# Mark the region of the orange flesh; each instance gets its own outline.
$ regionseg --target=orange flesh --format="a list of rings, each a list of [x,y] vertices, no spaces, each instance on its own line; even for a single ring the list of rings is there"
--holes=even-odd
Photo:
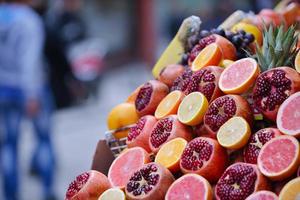
[[[295,131],[300,130],[300,95],[295,98],[293,98],[289,103],[288,101],[288,106],[284,107],[283,112],[284,113],[281,117],[282,125],[283,128],[288,130]]]
[[[262,155],[261,160],[263,168],[269,172],[270,173],[277,173],[282,171],[288,168],[289,166],[293,161],[297,153],[297,149],[295,145],[291,140],[287,139],[279,139],[281,140],[276,140],[272,142],[272,145],[269,145],[264,148],[264,151],[261,152]]]

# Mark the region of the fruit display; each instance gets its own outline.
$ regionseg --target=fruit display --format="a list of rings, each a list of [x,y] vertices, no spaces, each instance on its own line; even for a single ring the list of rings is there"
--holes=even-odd
[[[300,47],[299,38],[300,26],[296,24],[300,19],[300,3],[287,0],[278,4],[275,9],[263,9],[258,14],[236,11],[219,26],[210,30],[202,30],[200,17],[192,16],[184,20],[178,32],[155,65],[152,71],[154,78],[137,87],[124,102],[112,109],[108,116],[108,128],[116,141],[127,141],[121,152],[110,165],[107,176],[94,170],[79,175],[70,185],[66,194],[66,199],[133,200],[293,200],[300,199]],[[109,146],[111,150],[119,146]]]

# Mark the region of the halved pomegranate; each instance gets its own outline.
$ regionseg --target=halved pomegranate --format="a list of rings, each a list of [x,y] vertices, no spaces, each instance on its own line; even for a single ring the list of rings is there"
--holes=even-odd
[[[65,200],[70,200],[89,199],[97,199],[103,192],[111,187],[111,185],[107,177],[103,174],[99,172],[94,170],[90,170],[90,171],[85,172],[76,177],[70,184],[68,188],[66,193]]]
[[[172,85],[171,90],[172,91],[176,90],[185,91],[190,81],[191,77],[193,73],[191,69],[189,68],[190,67],[186,68],[184,72],[179,76],[175,79]]]
[[[226,168],[228,160],[226,149],[220,146],[216,140],[210,138],[204,137],[197,137],[188,143],[182,154],[180,161],[180,167],[182,172],[186,174],[187,173],[195,173],[200,175],[206,178],[210,182],[216,182],[220,177]]]
[[[138,146],[144,148],[146,151],[151,152],[151,150],[149,146],[149,139],[152,128],[155,124],[157,121],[155,117],[151,115],[147,115],[141,118],[140,118],[136,125],[131,128],[130,128],[127,139],[126,143],[129,148]]]
[[[279,107],[284,101],[286,99],[292,94],[300,90],[300,74],[297,73],[297,71],[289,67],[279,67],[277,68],[271,69],[260,74],[256,81],[253,91],[253,97],[254,103],[257,109],[259,109],[262,114],[267,118],[275,122]]]
[[[136,98],[135,103],[136,109],[139,115],[141,116],[154,114],[156,108],[162,99],[168,94],[169,90],[168,86],[161,82],[156,80],[151,80],[146,83],[140,88]]]
[[[261,174],[256,165],[252,164],[244,163],[239,162],[232,165],[227,168],[219,180],[215,188],[215,196],[217,200],[243,200],[253,193],[261,190],[268,189],[268,183],[266,178]]]
[[[202,49],[203,49],[208,45],[213,43],[217,43],[221,50],[223,54],[223,57],[224,59],[235,60],[236,56],[236,49],[234,45],[228,40],[224,37],[221,36],[217,34],[214,34],[210,35],[201,39],[193,48],[190,53],[189,55],[188,62],[190,67],[191,65],[191,64],[195,59]]]
[[[177,77],[181,76],[185,70],[185,67],[179,64],[172,64],[167,66],[163,69],[162,70],[159,75],[158,80],[164,83],[170,88],[172,87],[173,83]]]
[[[265,143],[266,143],[273,138],[282,135],[280,131],[276,128],[264,128],[251,135],[247,145],[244,150],[244,161],[248,163],[255,164],[257,164],[257,158],[261,149]]]
[[[157,121],[152,130],[151,133],[149,140],[149,145],[152,152],[157,153],[161,146],[161,145],[170,140],[179,137],[183,138],[189,142],[192,138],[192,134],[190,129],[179,121],[176,115],[171,115]]]
[[[169,187],[175,180],[171,172],[164,167],[157,163],[150,163],[145,165],[131,176],[126,186],[126,196],[128,200],[163,200],[166,193]]]
[[[234,116],[238,116],[242,117],[247,120],[247,121],[251,126],[253,119],[253,117],[251,109],[247,101],[242,97],[238,95],[226,95],[219,97],[212,102],[209,107],[204,117],[204,123],[206,128],[212,135],[216,135],[217,132],[222,125],[228,120]]]
[[[198,71],[197,71],[193,74],[185,92],[187,94],[198,91],[204,94],[208,101],[210,102],[212,101],[223,94],[221,90],[219,88],[218,84],[220,76],[223,71],[223,67],[213,66],[207,66]]]

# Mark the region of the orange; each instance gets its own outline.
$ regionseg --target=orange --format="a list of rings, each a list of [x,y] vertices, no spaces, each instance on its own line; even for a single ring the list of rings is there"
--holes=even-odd
[[[126,200],[124,192],[120,189],[118,188],[111,188],[107,190],[103,193],[101,195],[98,199],[99,200]]]
[[[219,64],[221,61],[223,56],[220,47],[215,43],[213,43],[208,45],[202,50],[200,52],[197,56],[193,62],[191,67],[192,71],[197,71],[201,69],[206,66],[215,65],[219,65]]]
[[[233,150],[239,149],[245,146],[246,145],[251,134],[251,129],[249,125],[245,119],[241,117],[233,117],[230,119],[221,126],[217,133],[217,139],[220,145],[228,149]]]
[[[240,30],[244,30],[245,32],[253,34],[254,37],[256,42],[260,45],[262,45],[263,40],[263,36],[261,30],[260,32],[259,28],[254,25],[248,23],[242,22],[240,22],[238,23],[232,27],[232,31],[236,32],[236,31]]]
[[[279,195],[279,200],[299,200],[300,198],[300,177],[293,179],[286,184],[281,191]]]
[[[260,70],[258,64],[255,59],[251,58],[245,58],[237,61],[225,68],[220,77],[219,82],[219,87],[224,93],[229,94],[240,94],[244,93],[250,89],[252,87],[256,80],[260,72]]]
[[[181,138],[175,138],[164,144],[162,146],[158,152],[155,158],[155,162],[161,164],[172,172],[177,172],[180,168],[179,164],[180,158],[187,144],[187,142],[185,139]]]
[[[108,115],[107,120],[107,126],[109,130],[115,130],[123,127],[129,125],[136,123],[138,121],[139,117],[136,111],[135,106],[134,104],[130,103],[121,103],[113,108]],[[119,131],[113,134],[118,139],[125,137],[127,137],[127,135],[128,131],[127,130],[123,131]]]
[[[294,65],[297,72],[300,73],[300,51],[298,51],[297,56],[296,54]]]
[[[202,93],[198,92],[193,92],[188,95],[184,98],[179,106],[178,111],[178,118],[181,123],[192,126],[199,124],[203,121],[203,119],[204,115],[208,108],[209,104],[207,99]]]
[[[172,114],[177,114],[177,112],[179,105],[181,102],[184,96],[185,96],[183,92],[178,90],[175,90],[168,94],[159,104],[156,109],[155,113],[155,117],[158,119],[160,119]]]

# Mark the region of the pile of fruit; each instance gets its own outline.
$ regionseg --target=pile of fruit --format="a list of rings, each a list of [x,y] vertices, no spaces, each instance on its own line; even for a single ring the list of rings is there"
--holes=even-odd
[[[127,137],[127,147],[112,163],[107,176],[93,170],[80,174],[70,185],[66,194],[66,199],[133,200],[209,200],[213,199],[222,200],[300,200],[300,58],[297,28],[294,24],[300,16],[300,6],[296,3],[292,3],[275,10],[265,9],[257,14],[234,13],[220,27],[210,30],[200,30],[201,20],[197,17],[193,16],[185,20],[177,35],[153,69],[155,80],[151,80],[140,86],[130,95],[126,102],[114,107],[108,117],[108,128],[115,129],[134,124],[128,131],[116,131],[115,138]]]

